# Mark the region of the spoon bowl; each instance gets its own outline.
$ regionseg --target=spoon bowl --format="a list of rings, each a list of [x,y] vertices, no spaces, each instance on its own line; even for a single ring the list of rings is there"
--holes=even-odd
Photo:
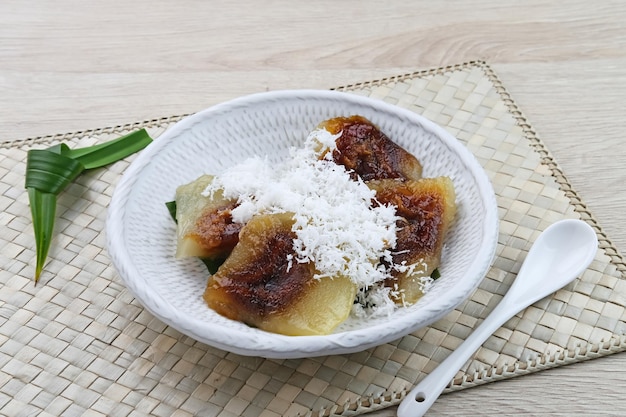
[[[515,302],[521,305],[520,310],[556,291],[568,284],[588,267],[595,256],[597,248],[597,238],[594,230],[586,222],[570,219],[554,223],[544,230],[532,246],[516,278],[508,292],[506,300],[510,303]]]
[[[517,313],[530,305],[567,285],[586,269],[595,257],[598,245],[596,233],[587,223],[579,220],[567,219],[555,223],[545,229],[532,246],[512,286],[497,306],[473,333],[432,372],[413,388],[399,406],[398,417],[418,417],[424,415],[458,371],[491,334]]]

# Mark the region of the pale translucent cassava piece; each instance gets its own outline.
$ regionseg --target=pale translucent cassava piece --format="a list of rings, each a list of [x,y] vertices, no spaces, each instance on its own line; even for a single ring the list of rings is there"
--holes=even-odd
[[[202,194],[205,189],[213,180],[213,175],[203,175],[194,181],[177,188],[176,193],[177,247],[176,258],[193,257],[207,258],[217,260],[225,259],[237,243],[241,225],[233,222],[230,212],[236,205],[236,201],[224,198],[219,190],[211,196],[206,196]]]

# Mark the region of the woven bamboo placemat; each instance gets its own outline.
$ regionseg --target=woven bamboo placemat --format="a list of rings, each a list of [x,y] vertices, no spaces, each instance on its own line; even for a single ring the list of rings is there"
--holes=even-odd
[[[129,125],[0,143],[0,414],[8,416],[34,415],[47,416],[314,416],[357,415],[398,403],[409,388],[442,361],[496,305],[512,282],[531,243],[546,226],[561,218],[582,218],[596,228],[601,246],[591,267],[574,283],[522,312],[495,333],[457,375],[446,391],[456,390],[626,350],[626,264],[588,210],[491,68],[485,62],[471,62],[347,86],[338,89],[385,100],[420,113],[448,129],[474,153],[492,180],[497,195],[501,222],[496,260],[480,287],[466,302],[436,324],[391,343],[354,354],[294,360],[271,360],[237,355],[209,347],[175,331],[151,316],[125,289],[107,257],[103,233],[106,211],[113,189],[133,157],[104,169],[87,172],[59,197],[56,233],[41,285],[33,286],[34,243],[27,194],[23,188],[26,150],[64,141],[75,147],[97,143],[144,126],[155,136],[184,116],[174,116]]]

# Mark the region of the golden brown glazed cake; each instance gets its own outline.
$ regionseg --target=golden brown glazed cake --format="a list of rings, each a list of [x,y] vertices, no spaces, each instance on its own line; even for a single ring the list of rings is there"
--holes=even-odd
[[[411,154],[395,143],[384,134],[373,124],[362,116],[355,115],[348,117],[338,117],[324,121],[317,127],[325,129],[334,135],[341,133],[340,137],[336,139],[336,148],[332,154],[334,162],[344,166],[356,176],[361,177],[363,181],[393,178],[420,179],[422,172],[422,167],[419,161]]]
[[[211,259],[225,259],[238,242],[238,235],[242,225],[232,222],[231,211],[236,205],[236,201],[223,198],[219,191],[209,198],[201,194],[212,181],[213,177],[209,175],[205,175],[192,182],[178,187],[176,193],[177,247],[176,257],[181,258],[194,256]]]
[[[313,263],[300,263],[296,261],[293,246],[294,233],[291,229],[293,222],[291,213],[254,216],[241,230],[239,242],[230,255],[214,275],[209,278],[204,298],[210,307],[221,315],[267,331],[289,335],[305,335],[328,334],[349,316],[357,289],[349,278],[340,276],[334,278],[314,279],[315,269]]]
[[[382,204],[394,204],[397,208],[397,213],[402,219],[398,221],[397,244],[393,251],[393,264],[398,265],[415,265],[414,268],[393,271],[394,278],[387,281],[386,285],[398,289],[399,295],[395,300],[400,304],[414,304],[423,294],[422,278],[430,276],[440,263],[444,239],[453,221],[456,212],[455,193],[452,181],[447,177],[425,178],[415,181],[382,180],[368,182],[369,187],[376,191],[376,199]]]

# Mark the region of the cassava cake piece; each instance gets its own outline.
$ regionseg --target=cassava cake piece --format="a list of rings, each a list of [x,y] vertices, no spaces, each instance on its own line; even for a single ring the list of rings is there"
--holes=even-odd
[[[356,288],[349,278],[341,276],[319,279],[314,278],[315,268],[312,262],[302,263],[295,261],[293,245],[294,234],[291,230],[293,221],[291,213],[256,215],[242,228],[238,244],[216,273],[210,277],[203,297],[211,308],[223,316],[268,331],[288,335],[320,335],[329,333],[349,316],[355,298]]]
[[[236,205],[236,199],[223,199],[222,192],[217,192],[209,197],[202,194],[206,187],[212,182],[214,177],[210,175],[203,175],[194,181],[178,187],[176,193],[177,248],[176,253],[176,258],[197,257],[215,260],[225,259],[238,242],[238,235],[242,225],[232,221],[231,211]]]
[[[331,154],[335,163],[345,166],[354,176],[358,176],[364,181],[394,178],[419,179],[422,175],[422,164],[411,154],[387,137],[380,129],[367,119],[358,115],[346,117],[338,117],[327,120],[319,124],[318,129],[324,129],[334,135],[340,135],[335,141],[336,147]]]
[[[376,191],[376,200],[384,204],[392,204],[398,208],[396,212],[400,219],[397,224],[397,244],[393,251],[391,272],[393,277],[385,283],[397,291],[395,298],[398,304],[413,304],[422,296],[432,273],[440,264],[444,240],[447,232],[450,228],[456,214],[455,191],[450,177],[438,177],[436,178],[423,178],[416,181],[383,180],[367,182],[369,186]]]

